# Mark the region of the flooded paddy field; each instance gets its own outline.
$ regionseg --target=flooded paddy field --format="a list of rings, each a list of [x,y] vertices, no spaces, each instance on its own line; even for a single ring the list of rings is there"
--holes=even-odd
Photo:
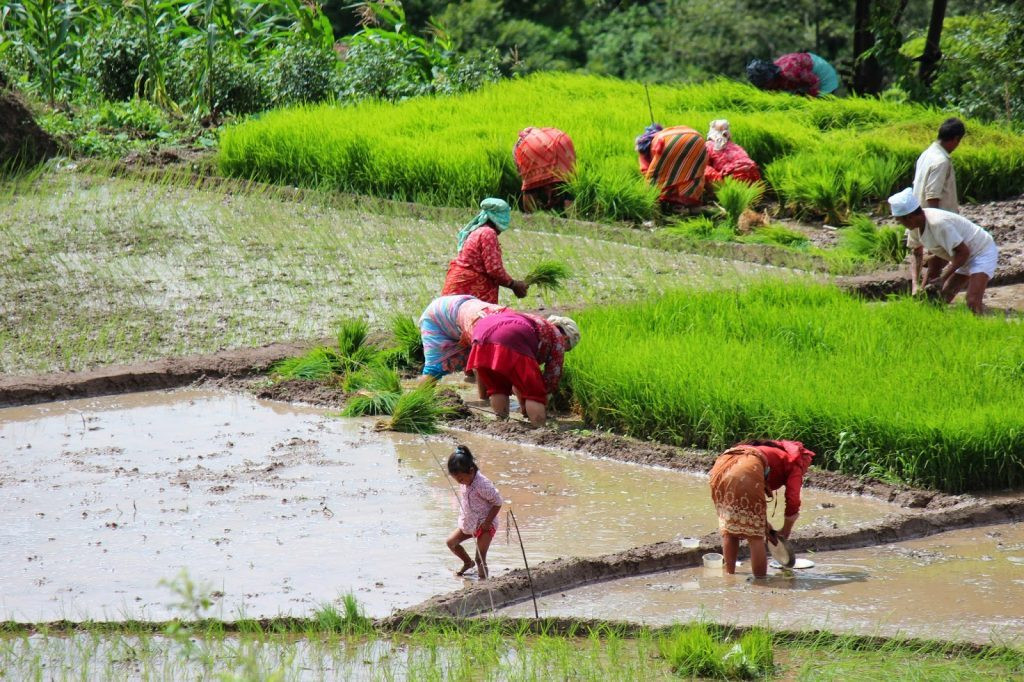
[[[616,613],[620,619],[652,625],[663,625],[700,619],[740,625],[762,625],[791,630],[816,629],[865,635],[903,636],[1000,644],[1024,642],[1024,524],[1005,524],[952,531],[922,539],[851,550],[802,555],[816,562],[813,568],[788,572],[770,568],[767,579],[752,581],[748,562],[744,560],[733,577],[718,569],[690,568],[589,585],[544,596],[539,600],[542,615],[592,619]],[[519,604],[502,611],[504,615],[524,616],[532,612],[532,604]]]
[[[7,454],[0,484],[6,502],[0,512],[0,559],[7,568],[0,603],[0,620],[148,620],[169,618],[170,583],[183,571],[214,596],[213,618],[301,615],[352,591],[371,615],[380,616],[464,584],[450,574],[457,561],[443,544],[458,517],[453,492],[440,467],[456,438],[478,453],[484,473],[494,481],[517,515],[530,562],[602,554],[662,540],[702,535],[716,528],[705,479],[700,476],[504,442],[462,432],[429,438],[376,432],[370,420],[337,419],[327,410],[256,399],[228,392],[184,390],[130,394],[0,409],[0,447]],[[897,509],[874,499],[806,491],[804,522],[826,527],[874,522]],[[495,575],[523,565],[519,547],[501,530],[488,557]]]

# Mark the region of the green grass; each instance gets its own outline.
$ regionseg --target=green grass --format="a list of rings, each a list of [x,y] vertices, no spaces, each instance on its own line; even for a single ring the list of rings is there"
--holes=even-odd
[[[569,386],[588,423],[639,437],[719,449],[750,436],[800,439],[819,454],[816,464],[856,475],[873,475],[953,492],[982,488],[1020,487],[1024,482],[1024,349],[1018,322],[994,318],[976,318],[963,308],[948,310],[907,298],[882,305],[866,303],[827,286],[789,285],[769,282],[743,291],[675,292],[646,302],[584,311],[578,316],[585,341],[566,358]]]
[[[274,111],[223,130],[218,163],[225,174],[304,186],[322,186],[396,199],[443,205],[475,206],[482,196],[517,197],[519,182],[510,152],[518,131],[528,125],[558,126],[571,135],[578,153],[578,172],[570,182],[577,214],[598,219],[645,220],[656,213],[656,194],[639,175],[632,139],[649,123],[642,84],[595,76],[548,73],[492,84],[474,93],[444,98],[419,98],[396,104],[368,102],[349,107],[302,107]],[[792,213],[842,223],[853,212],[880,201],[911,179],[914,160],[935,137],[938,125],[949,113],[916,106],[855,97],[814,99],[764,92],[737,82],[721,80],[678,86],[650,85],[650,97],[658,119],[665,125],[685,124],[703,132],[712,118],[729,118],[735,138],[763,168],[770,187]],[[969,121],[970,135],[956,153],[958,183],[964,197],[978,201],[1011,196],[1024,191],[1024,138],[1000,127]]]
[[[661,656],[669,662],[674,672],[686,676],[719,679],[753,679],[769,676],[774,672],[771,633],[765,630],[754,629],[733,640],[716,637],[709,626],[703,623],[697,623],[675,630],[659,638],[658,645]]]
[[[0,226],[5,252],[0,268],[0,374],[70,371],[284,341],[331,342],[343,320],[355,317],[382,333],[397,311],[414,318],[439,293],[459,228],[468,218],[465,210],[412,206],[311,192],[299,195],[285,188],[269,188],[232,181],[220,184],[158,174],[142,179],[113,178],[67,171],[39,173],[0,184]],[[512,229],[501,236],[507,268],[518,277],[539,260],[556,260],[588,276],[566,280],[564,289],[516,301],[507,290],[502,301],[522,307],[579,305],[631,299],[685,282],[736,283],[759,267],[671,253],[652,247],[651,236],[635,230],[515,214]]]

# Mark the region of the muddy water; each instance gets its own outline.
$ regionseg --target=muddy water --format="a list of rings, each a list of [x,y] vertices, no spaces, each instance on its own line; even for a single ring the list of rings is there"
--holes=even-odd
[[[730,577],[719,570],[692,569],[649,575],[592,585],[543,597],[540,602],[541,616],[611,617],[654,624],[681,622],[703,617],[719,622],[751,625],[769,622],[772,626],[790,629],[821,628],[842,632],[995,642],[1024,643],[1024,523],[954,531],[914,541],[862,549],[806,555],[817,563],[814,568],[788,573],[770,568],[767,580],[752,582],[747,561]],[[517,605],[503,611],[507,615],[528,615],[533,606]]]
[[[444,546],[458,513],[449,483],[437,465],[452,449],[451,435],[428,438],[374,432],[369,421],[334,419],[323,410],[255,400],[228,393],[181,391],[144,393],[0,410],[0,500],[0,561],[5,568],[0,579],[0,620],[161,618],[176,614],[168,605],[177,600],[163,581],[173,581],[182,570],[215,594],[213,617],[301,615],[352,590],[372,615],[382,615],[462,585],[449,573],[456,561]],[[530,560],[540,561],[562,556],[599,554],[676,536],[705,534],[715,528],[705,481],[695,476],[517,446],[460,433],[516,512]],[[873,500],[807,493],[806,518],[812,523],[849,525],[875,520],[893,510]],[[496,574],[520,566],[520,549],[501,532],[492,547],[490,562]]]

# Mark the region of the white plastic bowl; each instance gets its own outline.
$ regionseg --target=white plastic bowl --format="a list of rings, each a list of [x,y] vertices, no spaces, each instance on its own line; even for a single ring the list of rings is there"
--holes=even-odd
[[[719,553],[708,553],[703,555],[703,564],[705,568],[721,568],[723,565],[723,555]]]

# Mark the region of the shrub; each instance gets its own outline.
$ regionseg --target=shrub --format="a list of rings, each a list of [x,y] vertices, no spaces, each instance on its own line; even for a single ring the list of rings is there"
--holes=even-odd
[[[113,101],[122,101],[131,99],[143,93],[144,65],[146,58],[146,46],[143,34],[137,27],[125,21],[119,21],[101,27],[96,30],[94,49],[96,61],[93,76],[98,91],[107,99]]]
[[[269,79],[272,85],[274,105],[321,102],[334,98],[338,88],[338,59],[334,50],[302,42],[291,42],[275,55],[272,62]]]
[[[648,302],[583,311],[577,319],[588,341],[566,356],[566,378],[587,424],[681,445],[723,448],[747,437],[786,437],[802,441],[819,454],[814,464],[856,475],[874,475],[953,492],[1024,485],[1024,382],[1016,368],[1024,363],[1017,326],[999,318],[975,318],[964,309],[946,310],[906,298],[881,305],[865,303],[832,287],[768,283],[740,292],[676,292]],[[956,387],[956,401],[932,389],[933,373],[909,371],[906,362],[922,356],[921,338],[939,340],[927,349],[950,375],[972,378]]]
[[[205,84],[208,76],[212,90],[212,111],[213,115],[234,114],[241,115],[259,112],[269,107],[272,98],[268,81],[260,65],[249,62],[229,46],[221,44],[214,51],[211,73],[206,74],[206,55],[204,50],[196,48],[185,50],[172,62],[172,66],[168,69],[167,86],[170,96],[179,103],[206,100],[208,96],[207,88],[196,84]]]

